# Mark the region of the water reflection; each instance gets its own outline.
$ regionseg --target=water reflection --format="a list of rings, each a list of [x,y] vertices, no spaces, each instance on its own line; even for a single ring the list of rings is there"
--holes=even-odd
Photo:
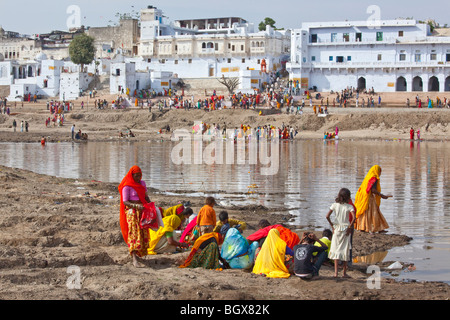
[[[376,163],[382,167],[381,184],[383,192],[393,194],[393,198],[381,202],[381,209],[390,226],[389,232],[405,234],[415,239],[409,250],[401,253],[390,251],[387,260],[402,260],[396,256],[389,256],[398,254],[407,261],[423,255],[433,260],[433,268],[444,269],[450,261],[450,211],[446,208],[450,207],[450,150],[444,142],[414,142],[393,140],[363,141],[342,140],[338,141],[314,141],[281,142],[277,144],[280,160],[277,174],[268,176],[262,174],[263,165],[258,160],[255,165],[249,163],[249,155],[257,144],[253,142],[244,146],[247,162],[243,164],[212,163],[186,164],[175,165],[171,159],[171,151],[177,143],[173,142],[48,143],[44,148],[40,144],[0,143],[0,162],[6,166],[23,168],[45,174],[71,178],[80,178],[119,183],[130,167],[135,164],[139,165],[149,186],[168,192],[184,192],[186,196],[202,196],[213,193],[221,200],[229,203],[260,204],[276,210],[286,210],[295,215],[295,223],[308,226],[314,226],[319,230],[328,225],[325,216],[340,188],[346,187],[351,190],[353,199],[369,168]],[[442,281],[450,281],[450,275],[441,272]],[[200,145],[193,146],[200,151],[208,147],[209,143]],[[429,240],[431,249],[424,250],[425,239]],[[233,154],[236,160],[238,151],[236,147]],[[226,144],[222,152],[226,156]],[[248,193],[250,185],[254,193]],[[420,272],[412,272],[409,277]],[[419,276],[426,278],[426,273]]]
[[[356,257],[353,259],[353,263],[362,263],[367,264],[369,265],[378,263],[383,262],[386,257],[388,253],[387,251],[382,251],[384,252],[376,252],[369,255],[364,256],[360,256]]]

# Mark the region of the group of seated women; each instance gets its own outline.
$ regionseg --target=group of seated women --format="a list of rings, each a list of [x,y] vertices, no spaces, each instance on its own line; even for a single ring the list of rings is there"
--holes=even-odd
[[[166,210],[159,208],[163,215],[163,226],[156,231],[150,229],[148,254],[167,253],[186,248],[191,249],[188,256],[180,268],[200,268],[219,270],[227,268],[249,270],[253,273],[275,278],[288,278],[292,274],[297,274],[299,270],[306,270],[302,267],[295,266],[299,259],[294,259],[294,251],[300,245],[312,245],[317,238],[307,236],[308,232],[304,234],[304,239],[300,239],[296,233],[280,224],[271,224],[266,220],[261,220],[258,224],[258,230],[246,238],[241,234],[247,227],[246,223],[238,220],[229,218],[227,211],[221,211],[216,226],[212,232],[201,234],[196,223],[197,217],[190,208],[179,204]],[[184,229],[179,241],[175,240],[173,232],[178,229]],[[325,248],[315,251],[321,253]],[[321,246],[316,243],[317,249]],[[327,235],[329,239],[332,235]]]

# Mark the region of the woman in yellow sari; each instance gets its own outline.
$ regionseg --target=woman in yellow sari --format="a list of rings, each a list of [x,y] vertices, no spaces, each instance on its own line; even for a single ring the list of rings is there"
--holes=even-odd
[[[164,225],[162,226],[156,231],[149,229],[149,238],[148,255],[154,255],[160,253],[167,253],[174,252],[177,247],[188,247],[188,244],[179,242],[174,239],[173,234],[174,230],[178,228],[181,223],[181,219],[175,215],[170,215],[162,219]]]
[[[381,194],[381,187],[380,183],[381,167],[375,164],[369,171],[362,183],[355,196],[356,218],[356,225],[355,229],[361,231],[374,233],[377,232],[381,232],[389,228],[388,224],[380,210],[381,198],[388,199],[392,195],[385,195]]]
[[[286,242],[280,238],[280,234],[278,230],[274,228],[270,230],[266,239],[256,259],[255,264],[253,268],[252,273],[259,274],[263,274],[267,277],[276,278],[290,278],[290,273],[288,268],[286,265]],[[290,260],[292,261],[292,256]]]

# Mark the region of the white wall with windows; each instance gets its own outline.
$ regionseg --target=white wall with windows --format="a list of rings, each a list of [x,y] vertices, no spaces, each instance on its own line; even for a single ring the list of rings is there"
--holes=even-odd
[[[291,59],[287,66],[291,79],[301,79],[310,87],[316,86],[318,90],[324,91],[339,90],[349,87],[368,89],[374,88],[377,92],[412,91],[448,91],[448,79],[450,68],[450,37],[440,37],[431,35],[428,25],[418,23],[414,20],[395,20],[391,21],[382,21],[378,28],[370,28],[366,22],[343,22],[307,23],[303,24],[301,29],[292,30]]]

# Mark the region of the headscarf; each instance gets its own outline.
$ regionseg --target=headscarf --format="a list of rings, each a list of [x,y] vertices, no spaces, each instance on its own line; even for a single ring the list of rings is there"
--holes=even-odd
[[[290,274],[285,264],[286,242],[281,239],[279,231],[276,229],[271,229],[257,257],[252,273],[259,274],[264,274],[268,277],[275,278],[289,278]]]
[[[193,246],[189,255],[183,264],[178,267],[180,268],[184,268],[188,267],[191,263],[194,256],[197,252],[202,243],[207,240],[214,237],[215,238],[218,245],[222,244],[222,239],[217,232],[211,232],[203,235],[196,240]]]
[[[371,189],[374,183],[377,182],[376,186],[378,192],[381,192],[380,177],[381,171],[381,167],[375,164],[369,171],[363,181],[361,185],[356,194],[354,206],[356,207],[356,219],[367,210],[371,193]],[[376,202],[379,207],[381,202],[381,197],[378,195],[376,195]]]
[[[249,246],[248,242],[241,234],[236,228],[231,228],[230,229],[228,225],[228,230],[221,248],[221,257],[226,260],[229,261],[232,259],[248,252]],[[223,228],[226,226],[222,227]]]
[[[184,210],[185,209],[183,205],[184,204],[179,204],[177,205],[176,205],[164,210],[164,212],[162,212],[163,216],[176,215],[180,216],[180,215]]]
[[[177,216],[175,215],[172,215],[165,217],[161,220],[163,221],[163,226],[159,227],[160,228],[156,231],[149,229],[149,241],[148,254],[150,255],[154,255],[157,253],[153,251],[163,235],[164,237],[166,232],[172,232],[178,228],[181,223],[181,219]]]
[[[145,199],[146,192],[146,188],[141,184],[135,182],[132,175],[135,173],[142,173],[141,169],[137,166],[132,166],[128,172],[122,180],[118,188],[120,195],[120,225],[123,237],[125,242],[128,243],[128,224],[126,219],[125,206],[123,202],[123,198],[122,191],[125,186],[132,187],[137,193],[140,200],[142,204],[146,204],[147,202]]]
[[[282,226],[277,226],[276,228],[279,232],[280,233],[280,237],[286,244],[289,248],[293,249],[295,245],[299,244],[300,243],[300,239],[297,233],[294,232],[289,229]]]
[[[282,226],[280,225],[271,225],[257,231],[251,235],[246,238],[250,241],[257,241],[267,236],[270,230],[279,226]]]

